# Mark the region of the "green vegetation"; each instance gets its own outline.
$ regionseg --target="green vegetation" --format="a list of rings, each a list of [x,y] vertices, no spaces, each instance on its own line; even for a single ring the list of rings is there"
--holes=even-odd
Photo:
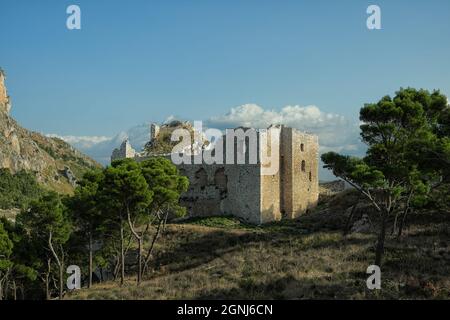
[[[17,216],[17,224],[18,230],[22,230],[24,235],[28,236],[28,240],[32,245],[34,250],[39,253],[38,259],[40,268],[36,268],[44,280],[45,284],[45,291],[47,299],[51,298],[50,284],[52,273],[52,262],[56,263],[58,269],[59,297],[61,300],[63,296],[64,278],[65,271],[64,268],[64,259],[66,252],[64,246],[69,239],[72,230],[72,226],[70,222],[70,217],[64,207],[59,196],[55,192],[50,192],[39,199],[32,202],[30,206],[29,210],[23,211]]]
[[[153,264],[153,272],[146,277],[139,287],[133,286],[134,278],[126,278],[124,286],[119,288],[113,281],[95,284],[92,288],[70,293],[69,299],[367,299],[450,299],[450,280],[448,275],[450,228],[449,223],[442,214],[427,212],[427,219],[421,219],[421,214],[412,214],[403,242],[390,238],[386,241],[387,252],[382,273],[382,290],[371,291],[366,288],[366,269],[373,261],[375,254],[373,243],[376,239],[376,235],[356,233],[344,235],[343,231],[347,217],[339,207],[333,205],[329,213],[315,212],[293,221],[282,221],[277,228],[273,225],[242,229],[235,218],[225,217],[204,218],[190,222],[168,224],[166,232],[158,244]],[[212,221],[220,222],[218,227],[205,226]]]
[[[296,220],[282,221],[261,226],[250,226],[232,217],[206,217],[183,220],[171,219],[184,216],[186,210],[179,205],[180,195],[187,190],[188,181],[168,159],[155,158],[139,163],[129,159],[114,162],[107,168],[96,168],[84,174],[73,194],[64,196],[39,190],[33,176],[24,172],[12,175],[6,170],[0,171],[0,204],[6,208],[19,206],[23,209],[14,222],[0,217],[0,299],[49,299],[53,298],[96,299],[301,299],[309,298],[380,299],[450,299],[450,279],[448,271],[450,260],[450,110],[446,97],[438,92],[401,88],[394,98],[386,97],[361,109],[361,135],[368,148],[366,156],[362,159],[331,153],[324,154],[322,158],[327,168],[354,186],[354,190],[322,196],[318,208]],[[68,263],[80,265],[87,289],[74,292],[64,292],[65,267]],[[366,285],[366,268],[374,262],[382,266],[382,290],[369,291]],[[368,221],[368,230],[356,231],[350,227],[361,221]]]
[[[363,159],[341,155],[331,151],[321,156],[326,168],[333,171],[335,175],[343,179],[357,189],[369,201],[379,214],[380,226],[378,234],[375,264],[381,266],[389,218],[394,215],[394,229],[398,229],[398,238],[402,235],[404,223],[408,214],[413,210],[425,205],[429,200],[432,189],[439,185],[450,181],[449,167],[450,161],[450,109],[447,98],[437,90],[432,93],[425,90],[407,89],[400,89],[393,98],[386,96],[376,103],[366,105],[360,110],[361,130],[361,139],[368,145],[367,155]]]
[[[37,199],[43,192],[42,187],[38,184],[34,175],[22,170],[15,174],[12,174],[9,169],[3,168],[0,171],[0,209],[24,208],[28,206],[31,201]]]
[[[63,298],[66,278],[65,269],[69,256],[71,264],[88,265],[88,282],[91,287],[93,271],[97,268],[105,268],[114,274],[114,279],[119,275],[123,285],[127,273],[135,271],[137,275],[137,284],[140,283],[153,257],[158,238],[165,228],[169,215],[178,216],[185,214],[185,210],[178,205],[181,193],[187,190],[188,182],[187,178],[179,175],[177,168],[168,160],[163,158],[154,158],[141,163],[129,159],[115,162],[107,168],[95,170],[86,173],[76,189],[73,196],[61,196],[53,192],[45,192],[37,199],[31,201],[16,218],[15,224],[4,218],[0,219],[0,297],[17,299],[17,287],[21,289],[22,297],[50,299],[57,294],[59,300]],[[131,249],[136,258],[131,258]],[[132,266],[129,265],[129,259],[133,260]],[[131,245],[134,238],[136,245]]]
[[[12,264],[10,260],[11,253],[12,255],[13,244],[8,234],[4,228],[3,224],[0,220],[0,301],[3,297],[3,287],[7,277]]]
[[[211,217],[195,217],[187,219],[184,223],[188,224],[204,226],[209,227],[219,228],[232,229],[255,229],[259,227],[245,223],[233,216],[213,216]]]

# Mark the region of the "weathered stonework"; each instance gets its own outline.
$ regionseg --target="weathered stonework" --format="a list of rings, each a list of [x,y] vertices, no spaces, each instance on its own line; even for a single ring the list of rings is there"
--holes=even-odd
[[[156,124],[152,123],[150,126],[150,141],[151,141],[157,138],[160,131],[160,126]]]
[[[191,216],[234,215],[250,223],[259,224],[286,219],[294,219],[317,205],[319,193],[318,174],[318,136],[307,134],[294,129],[282,126],[272,126],[266,130],[257,130],[257,152],[258,156],[256,164],[250,164],[248,152],[244,155],[246,160],[244,164],[236,164],[236,155],[242,146],[234,140],[235,160],[233,165],[226,161],[226,143],[224,143],[224,164],[182,164],[177,166],[181,173],[189,178],[190,184],[189,190],[183,194],[181,200]],[[269,152],[279,151],[276,172],[268,175],[260,155],[267,148]],[[116,149],[113,154],[114,159],[127,157],[142,161],[150,157],[139,154],[124,156],[126,153],[121,146],[120,153]],[[274,135],[276,143],[264,145],[261,138],[263,132],[270,136]],[[151,132],[152,137],[158,135]],[[164,156],[170,159],[170,154]],[[250,128],[243,128],[244,132]],[[123,145],[129,142],[125,141]]]
[[[136,152],[131,146],[127,138],[127,140],[123,141],[123,142],[120,147],[113,150],[111,157],[111,161],[127,158],[133,158],[136,156]]]

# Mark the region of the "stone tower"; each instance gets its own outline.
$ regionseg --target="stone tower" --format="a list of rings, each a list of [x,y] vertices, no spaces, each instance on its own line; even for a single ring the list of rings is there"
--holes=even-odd
[[[132,147],[128,140],[129,139],[127,139],[122,142],[120,148],[115,148],[111,156],[111,161],[128,158],[134,158],[136,154],[136,152]]]
[[[160,126],[159,126],[156,124],[152,123],[150,126],[150,141],[152,141],[157,138],[158,135],[160,130]]]
[[[279,136],[279,145],[272,146],[272,148],[279,148],[279,169],[277,173],[273,175],[262,175],[260,178],[261,217],[262,222],[276,221],[282,219],[294,219],[307,212],[317,205],[319,192],[318,183],[318,153],[319,145],[317,136],[308,134],[295,129],[279,125],[280,131],[275,128],[269,128],[269,131]]]
[[[0,67],[0,112],[10,113],[9,112],[11,108],[10,101],[9,95],[8,97],[7,92],[5,84],[6,76],[3,70]]]
[[[293,219],[306,212],[317,204],[319,192],[318,187],[318,152],[319,145],[317,136],[308,134],[291,128],[283,127],[281,131],[280,156],[280,210],[283,218]]]

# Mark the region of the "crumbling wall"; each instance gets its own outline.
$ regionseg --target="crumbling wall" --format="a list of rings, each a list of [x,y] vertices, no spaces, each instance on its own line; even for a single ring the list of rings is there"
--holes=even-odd
[[[239,217],[248,222],[258,224],[260,223],[260,165],[253,165],[187,164],[178,165],[180,173],[188,177],[190,184],[189,190],[182,195],[181,202],[187,209],[190,216],[197,216],[232,215]]]
[[[276,134],[278,138],[277,144],[271,146],[269,151],[278,150],[279,156],[276,172],[270,175],[263,168],[259,154],[261,138],[258,133],[258,162],[254,164],[248,164],[249,157],[246,153],[246,164],[182,164],[177,166],[181,173],[189,178],[190,183],[189,190],[182,195],[181,202],[187,209],[189,216],[233,215],[251,223],[258,224],[285,219],[293,219],[306,212],[317,204],[319,192],[318,187],[318,138],[291,128],[279,127],[268,134]],[[138,155],[134,158],[139,161],[147,159]],[[226,146],[224,146],[224,163],[225,161]],[[234,148],[238,151],[238,146],[234,142]],[[238,156],[235,152],[234,161]],[[169,159],[171,155],[166,155]]]
[[[113,150],[111,157],[111,162],[115,160],[118,160],[128,158],[133,158],[136,156],[136,152],[132,147],[128,140],[124,140],[120,147]]]

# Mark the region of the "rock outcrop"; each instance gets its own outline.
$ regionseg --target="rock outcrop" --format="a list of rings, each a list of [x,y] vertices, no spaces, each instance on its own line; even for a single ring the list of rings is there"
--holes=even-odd
[[[38,181],[42,184],[53,190],[64,193],[70,193],[73,189],[76,178],[80,178],[83,173],[88,169],[100,166],[98,163],[76,150],[65,142],[59,139],[46,137],[38,133],[29,131],[21,127],[9,114],[11,107],[10,99],[7,93],[5,82],[5,73],[0,68],[0,168],[9,168],[13,173],[23,169],[35,173]]]
[[[10,108],[11,108],[10,99],[8,95],[7,96],[7,92],[5,84],[6,76],[3,70],[0,67],[0,112],[4,113],[9,114]]]

